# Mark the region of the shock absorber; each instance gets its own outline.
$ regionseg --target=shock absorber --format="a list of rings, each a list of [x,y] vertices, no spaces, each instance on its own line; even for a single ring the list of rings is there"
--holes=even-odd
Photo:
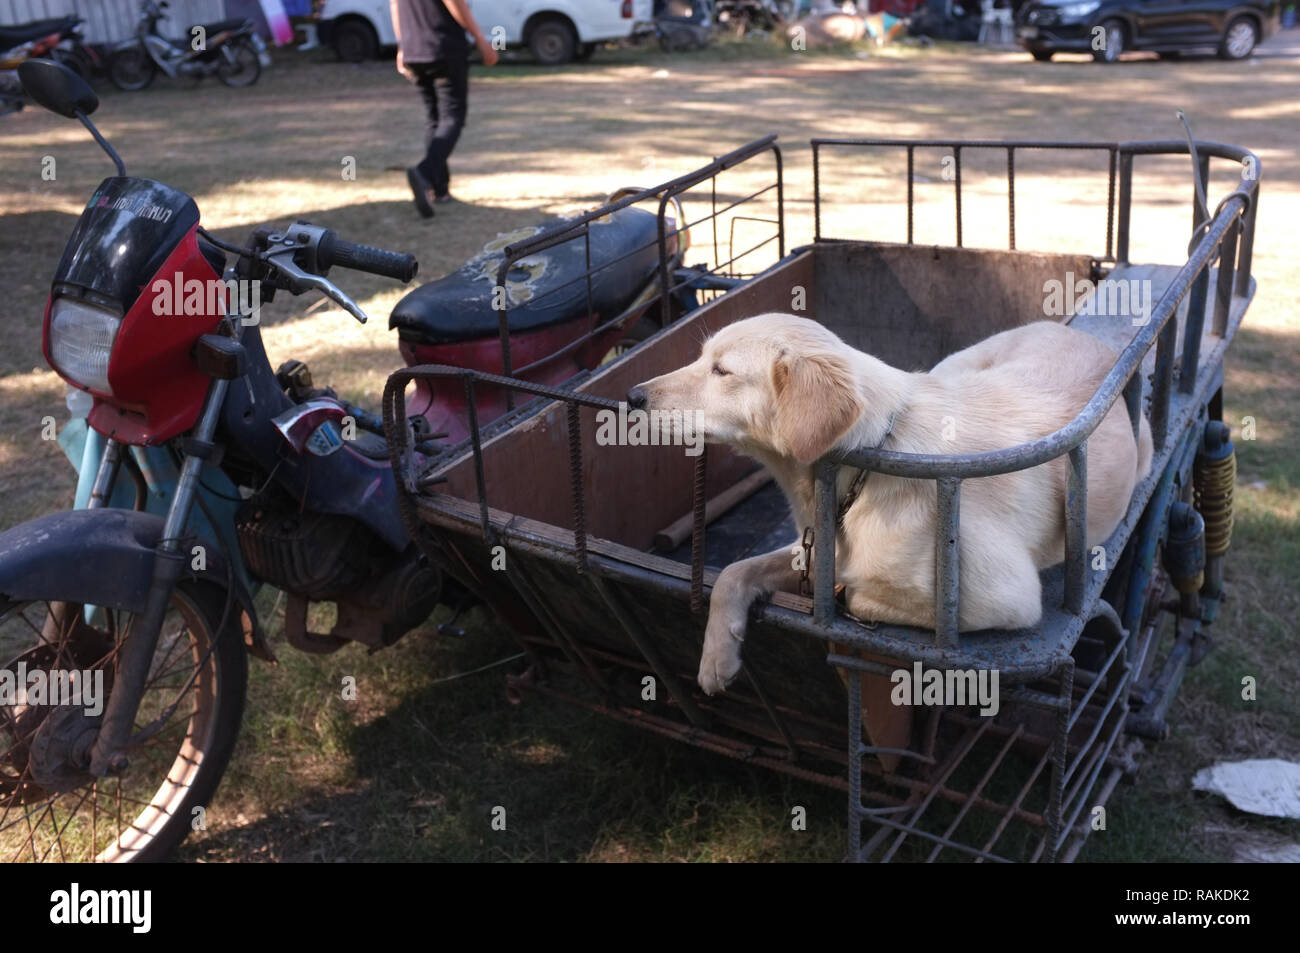
[[[1205,541],[1205,521],[1192,506],[1180,501],[1174,503],[1169,514],[1167,536],[1163,554],[1164,565],[1173,585],[1180,595],[1180,613],[1190,618],[1200,617],[1198,594],[1204,583],[1206,562]]]
[[[1233,493],[1236,476],[1236,462],[1234,446],[1229,438],[1230,428],[1220,421],[1210,421],[1206,425],[1202,444],[1194,463],[1193,478],[1195,505],[1204,520],[1206,571],[1203,592],[1208,598],[1217,598],[1222,592],[1223,557],[1230,545],[1233,525]]]

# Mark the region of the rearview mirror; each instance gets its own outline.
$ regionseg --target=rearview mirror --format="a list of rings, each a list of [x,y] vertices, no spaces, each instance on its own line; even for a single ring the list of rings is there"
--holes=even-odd
[[[17,72],[24,89],[38,104],[51,111],[68,118],[76,118],[78,113],[87,116],[94,112],[98,105],[97,96],[88,84],[72,70],[61,64],[49,59],[32,58],[19,65]]]

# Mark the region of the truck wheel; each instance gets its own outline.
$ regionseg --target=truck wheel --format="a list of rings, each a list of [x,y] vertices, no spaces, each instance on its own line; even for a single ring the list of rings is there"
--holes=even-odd
[[[347,19],[337,24],[333,43],[336,54],[341,61],[352,63],[357,63],[375,59],[378,54],[378,40],[374,30],[370,25],[358,19]]]
[[[1239,17],[1228,24],[1217,54],[1223,59],[1240,60],[1249,57],[1254,50],[1259,38],[1259,29],[1251,18]]]
[[[1104,45],[1102,49],[1093,51],[1092,55],[1095,61],[1100,62],[1113,63],[1118,61],[1123,52],[1125,52],[1127,35],[1124,23],[1117,19],[1108,19],[1101,24],[1104,36]]]
[[[188,834],[213,795],[232,753],[242,716],[247,680],[247,659],[236,605],[227,606],[224,591],[209,585],[184,580],[173,592],[134,726],[135,741],[126,751],[129,763],[121,774],[96,779],[81,766],[88,743],[97,731],[103,708],[111,694],[117,648],[134,619],[130,612],[99,608],[88,625],[80,602],[0,602],[0,668],[14,677],[23,667],[29,687],[38,670],[52,689],[58,677],[67,686],[72,671],[91,673],[88,687],[97,689],[94,705],[86,694],[69,694],[72,704],[56,704],[49,695],[39,704],[27,698],[0,700],[0,810],[8,820],[0,829],[0,854],[8,861],[85,861],[150,862],[162,859]],[[83,675],[74,684],[88,686]]]
[[[577,39],[573,29],[567,21],[551,17],[536,24],[529,35],[528,44],[530,51],[539,64],[547,66],[563,65],[573,60],[577,49]]]
[[[1040,62],[1050,62],[1055,51],[1049,50],[1033,50],[1031,52],[1034,60]]]

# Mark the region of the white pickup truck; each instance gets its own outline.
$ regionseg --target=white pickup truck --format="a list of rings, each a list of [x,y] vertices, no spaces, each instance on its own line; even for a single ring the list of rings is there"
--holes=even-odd
[[[598,43],[626,38],[652,29],[653,0],[467,0],[487,40],[511,47],[528,47],[537,61],[545,65],[558,65],[590,56]],[[322,43],[333,46],[340,58],[353,63],[376,57],[382,49],[396,46],[388,0],[326,0],[319,17],[318,32]]]

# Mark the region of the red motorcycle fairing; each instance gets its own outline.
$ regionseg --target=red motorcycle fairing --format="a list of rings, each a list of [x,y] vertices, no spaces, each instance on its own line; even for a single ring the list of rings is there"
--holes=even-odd
[[[113,394],[103,394],[83,386],[96,400],[87,420],[93,428],[104,435],[132,445],[156,445],[191,429],[198,419],[211,379],[196,367],[191,354],[198,337],[215,329],[225,314],[225,287],[199,248],[195,224],[142,289],[123,318],[114,343],[108,369],[108,381]],[[57,368],[50,356],[49,329],[53,294],[46,307],[42,350],[51,366]],[[201,308],[186,307],[185,287],[201,289]]]

